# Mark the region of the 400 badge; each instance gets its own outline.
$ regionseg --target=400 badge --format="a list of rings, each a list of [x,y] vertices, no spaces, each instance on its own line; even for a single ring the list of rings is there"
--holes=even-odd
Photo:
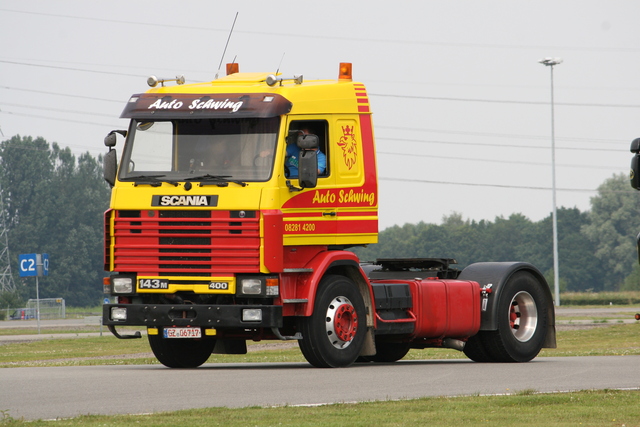
[[[229,288],[229,283],[227,282],[210,282],[209,287],[209,289],[214,290],[228,290]]]

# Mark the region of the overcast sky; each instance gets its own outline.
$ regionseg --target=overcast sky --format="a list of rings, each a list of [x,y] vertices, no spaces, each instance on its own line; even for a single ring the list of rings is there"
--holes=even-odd
[[[555,122],[558,205],[587,211],[599,185],[614,174],[628,173],[630,140],[640,136],[640,1],[483,1],[317,1],[313,2],[227,1],[70,1],[0,0],[0,126],[5,140],[15,135],[41,137],[78,153],[88,151],[95,156],[106,151],[102,139],[111,129],[126,128],[126,122],[118,118],[130,94],[147,91],[146,79],[151,73],[163,78],[184,74],[188,82],[210,81],[215,77],[235,15],[239,13],[223,64],[236,58],[241,71],[303,74],[305,79],[336,78],[339,62],[353,62],[354,80],[364,82],[370,95],[376,130],[380,184],[380,228],[417,222],[440,223],[443,217],[457,211],[466,219],[481,220],[521,213],[535,222],[549,215],[552,209],[550,69],[537,62],[544,57],[562,57],[564,62],[554,68]]]

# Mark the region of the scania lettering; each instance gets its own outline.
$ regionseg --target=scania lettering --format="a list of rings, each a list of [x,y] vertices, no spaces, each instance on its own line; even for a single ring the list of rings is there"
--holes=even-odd
[[[160,206],[210,206],[210,199],[206,196],[160,196]]]
[[[103,305],[103,322],[117,338],[141,338],[141,332],[127,333],[120,327],[145,327],[152,352],[162,364],[174,368],[194,368],[206,362],[212,353],[245,354],[247,340],[296,340],[307,362],[316,367],[345,367],[355,363],[393,362],[402,359],[410,349],[455,348],[477,362],[526,362],[536,357],[542,348],[555,348],[555,314],[549,287],[540,271],[527,262],[479,262],[458,270],[450,253],[440,258],[386,258],[363,264],[350,248],[377,243],[379,197],[374,132],[370,99],[365,85],[352,81],[351,64],[341,63],[337,80],[311,80],[268,73],[240,73],[233,63],[226,76],[207,83],[184,85],[182,76],[175,79],[178,85],[156,85],[169,81],[149,78],[150,91],[132,96],[120,116],[130,120],[128,129],[111,131],[105,139],[104,175],[112,190],[110,205],[104,216],[104,265],[108,274],[102,285],[111,303]],[[116,152],[117,134],[125,137],[120,157]]]

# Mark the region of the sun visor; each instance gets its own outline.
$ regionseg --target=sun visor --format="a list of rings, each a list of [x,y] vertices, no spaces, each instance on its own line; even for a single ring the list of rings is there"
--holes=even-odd
[[[135,95],[131,97],[120,117],[124,118],[147,119],[221,118],[238,117],[245,118],[249,117],[262,118],[276,117],[290,112],[293,104],[281,95],[264,93],[240,94],[173,94],[145,93]]]

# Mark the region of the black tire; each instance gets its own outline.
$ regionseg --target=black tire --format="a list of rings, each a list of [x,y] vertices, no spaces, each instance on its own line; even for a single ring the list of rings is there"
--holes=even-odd
[[[549,316],[548,309],[550,302],[542,284],[531,273],[524,271],[515,273],[504,285],[499,295],[497,310],[497,321],[498,331],[486,331],[481,334],[482,345],[493,362],[527,362],[536,357],[542,348],[546,337]]]
[[[195,368],[206,362],[212,353],[215,343],[215,338],[204,338],[194,339],[190,338],[170,339],[166,339],[162,337],[162,330],[159,335],[149,335],[148,337],[151,348],[158,361],[169,368]]]
[[[376,354],[372,356],[366,356],[367,359],[373,362],[382,363],[390,363],[395,362],[403,358],[410,351],[410,344],[402,342],[380,342],[376,339]]]
[[[491,362],[492,358],[485,348],[483,341],[484,332],[480,331],[477,335],[470,337],[467,341],[463,349],[464,354],[470,359],[476,362],[483,363]]]
[[[303,338],[298,341],[300,349],[308,362],[312,365],[319,368],[338,367],[345,367],[354,363],[362,350],[366,333],[366,315],[364,303],[361,295],[354,282],[344,276],[334,275],[328,275],[321,280],[316,297],[316,301],[313,313],[310,317],[300,319],[299,325]]]

